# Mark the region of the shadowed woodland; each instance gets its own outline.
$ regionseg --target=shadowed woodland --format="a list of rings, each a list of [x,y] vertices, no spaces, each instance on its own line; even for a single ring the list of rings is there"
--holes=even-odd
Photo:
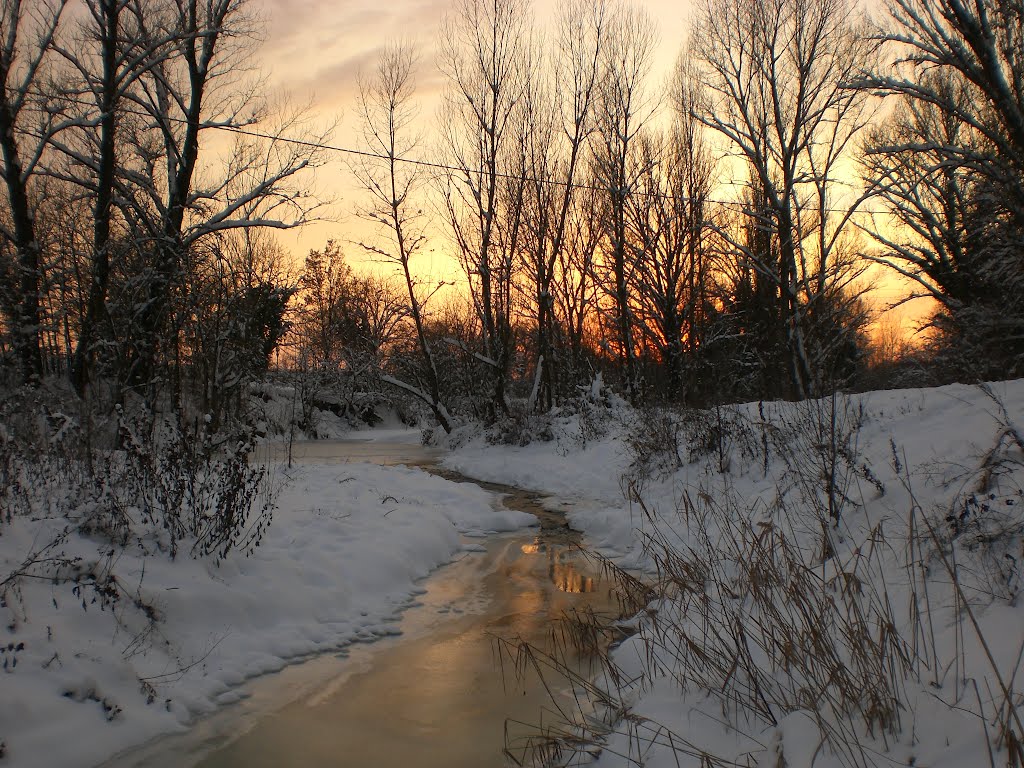
[[[570,402],[598,376],[632,401],[698,404],[765,398],[801,399],[850,388],[1010,377],[1021,373],[1021,248],[1024,241],[1024,63],[1020,52],[1021,14],[1013,3],[891,2],[877,20],[838,0],[709,1],[697,5],[689,40],[668,83],[653,82],[650,73],[659,35],[643,7],[614,2],[565,2],[549,29],[536,28],[528,4],[514,0],[460,2],[445,19],[437,63],[446,81],[439,115],[421,114],[415,93],[422,57],[408,45],[388,45],[360,80],[356,118],[366,154],[345,160],[367,193],[355,203],[361,234],[329,243],[298,265],[273,239],[274,230],[299,226],[325,212],[308,175],[335,155],[306,112],[266,97],[254,67],[263,23],[252,2],[14,1],[4,2],[0,119],[4,178],[0,364],[8,389],[67,380],[66,395],[104,411],[133,399],[163,413],[203,413],[208,432],[246,418],[250,392],[274,368],[354,413],[361,402],[405,400],[443,425],[548,410]],[[898,274],[906,296],[928,295],[935,309],[911,344],[892,332],[869,332],[882,305],[866,291]],[[441,241],[465,269],[455,290],[429,283],[416,271],[421,251]],[[345,249],[388,267],[371,274],[352,270]]]

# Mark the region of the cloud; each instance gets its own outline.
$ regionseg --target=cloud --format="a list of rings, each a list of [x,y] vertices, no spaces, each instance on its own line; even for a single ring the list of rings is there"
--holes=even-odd
[[[324,106],[337,106],[350,104],[357,91],[357,78],[360,73],[367,72],[372,68],[380,54],[382,47],[377,46],[360,52],[323,68],[314,73],[299,86],[317,93],[319,102]]]
[[[384,44],[392,40],[406,40],[421,46],[422,58],[418,79],[425,92],[434,92],[438,85],[435,63],[434,43],[440,22],[450,5],[449,0],[394,0],[385,4],[377,0],[356,0],[342,4],[325,0],[263,0],[268,24],[268,37],[262,54],[274,82],[298,94],[315,93],[318,99],[340,105],[355,94],[357,73],[372,66]]]
[[[432,102],[443,86],[436,66],[436,42],[438,27],[451,5],[450,0],[353,0],[342,4],[325,0],[262,0],[268,22],[267,39],[262,53],[272,83],[301,100],[314,99],[318,109],[347,111],[357,91],[357,76],[362,71],[370,71],[386,42],[397,40],[408,41],[421,47],[421,62],[417,73],[418,95],[426,102]]]
[[[393,0],[383,3],[379,0],[351,0],[342,4],[330,0],[261,0],[269,23],[269,44],[271,48],[324,52],[328,57],[336,46],[364,46],[369,40],[380,44],[389,39],[425,37],[428,41],[451,3],[444,0]]]

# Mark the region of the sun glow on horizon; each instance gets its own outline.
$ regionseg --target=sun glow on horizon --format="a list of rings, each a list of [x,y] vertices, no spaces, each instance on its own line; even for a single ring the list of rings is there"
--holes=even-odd
[[[402,39],[419,45],[421,58],[416,74],[420,121],[428,127],[436,122],[444,80],[436,63],[439,27],[450,5],[446,0],[399,0],[385,8],[365,0],[338,5],[316,0],[263,0],[269,31],[262,56],[270,87],[289,93],[290,100],[312,104],[311,115],[320,122],[338,121],[329,143],[339,147],[362,149],[355,106],[358,75],[372,68],[385,40]],[[347,261],[358,270],[385,276],[396,273],[398,265],[361,247],[366,242],[389,248],[387,234],[354,213],[365,191],[358,185],[344,156],[333,152],[327,163],[316,172],[316,185],[335,201],[319,213],[321,218],[294,230],[276,231],[276,237],[299,267],[310,250],[320,250],[329,239],[343,245]],[[421,285],[445,284],[441,296],[464,292],[469,282],[458,258],[451,255],[454,245],[445,233],[445,214],[425,196],[422,204],[428,219],[428,241],[411,262]],[[639,4],[650,12],[658,25],[660,42],[649,83],[652,91],[665,83],[687,36],[691,5],[662,0],[648,0]],[[934,306],[929,300],[918,299],[896,310],[886,309],[911,293],[905,282],[893,274],[878,272],[875,286],[868,294],[869,302],[880,316],[895,313],[908,341]],[[537,26],[543,33],[550,28],[558,4],[552,0],[533,3]],[[736,197],[742,174],[738,171],[720,187],[716,197]],[[434,160],[440,155],[429,127],[418,158]],[[857,175],[851,164],[851,180]]]

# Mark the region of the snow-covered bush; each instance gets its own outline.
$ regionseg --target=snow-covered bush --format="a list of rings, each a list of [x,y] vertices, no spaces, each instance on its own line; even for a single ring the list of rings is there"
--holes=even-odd
[[[264,467],[248,463],[254,440],[253,431],[237,424],[230,433],[210,434],[199,421],[189,427],[169,418],[146,417],[120,406],[104,421],[86,411],[70,412],[42,393],[10,398],[0,404],[0,415],[5,426],[0,441],[0,523],[11,523],[17,515],[65,521],[71,529],[119,547],[132,546],[174,557],[183,549],[193,556],[211,556],[220,561],[232,551],[252,552],[270,522],[273,498]],[[115,435],[107,445],[96,445],[111,432]]]
[[[683,447],[683,418],[669,409],[650,408],[637,411],[638,418],[626,434],[626,443],[630,451],[631,459],[630,475],[636,479],[651,477],[662,479],[682,467],[683,460],[680,452]]]
[[[528,399],[512,400],[507,413],[488,427],[485,433],[488,442],[493,445],[512,445],[522,447],[538,442],[556,442],[563,450],[579,449],[606,436],[626,407],[625,402],[605,388],[602,378],[599,374],[588,387],[580,387],[575,396],[557,407],[543,413],[537,413],[530,405]]]
[[[557,418],[550,413],[538,414],[530,410],[525,401],[515,401],[510,405],[508,413],[487,429],[486,436],[489,443],[499,445],[525,446],[535,442],[548,442],[555,439],[554,422]]]
[[[115,454],[111,463],[114,474],[108,483],[111,509],[120,509],[127,519],[136,523],[135,535],[173,558],[184,548],[191,556],[212,556],[218,561],[235,551],[248,555],[259,544],[272,516],[272,495],[266,486],[267,470],[264,466],[249,463],[249,455],[255,443],[254,433],[241,427],[229,434],[209,435],[200,429],[192,433],[166,421],[148,438],[138,433],[128,421],[122,418],[120,427],[123,449]]]
[[[829,397],[801,402],[781,410],[777,417],[781,427],[773,431],[777,452],[787,467],[786,475],[797,487],[806,509],[813,510],[823,524],[837,524],[846,508],[857,503],[851,496],[854,482],[858,474],[869,480],[874,477],[869,467],[859,459],[858,436],[866,416],[862,405],[848,397],[833,394]],[[885,489],[875,485],[880,492]]]
[[[165,637],[160,594],[143,586],[147,571],[171,568],[169,561],[183,554],[218,565],[225,557],[251,555],[270,525],[274,491],[265,466],[248,462],[255,433],[236,422],[231,431],[212,432],[206,419],[196,417],[190,425],[128,404],[105,414],[55,388],[9,391],[0,396],[0,543],[0,624],[7,632],[1,662],[4,674],[15,674],[19,658],[27,656],[34,667],[13,682],[14,690],[24,694],[24,680],[51,674],[57,695],[99,711],[108,722],[122,717],[122,707],[110,692],[112,677],[99,686],[88,674],[71,673],[100,662],[68,658],[66,629],[82,632],[86,646],[98,637],[113,643],[122,663],[159,645],[158,657],[165,659],[163,674],[188,667]],[[140,674],[136,684],[149,704],[157,699],[155,684]]]

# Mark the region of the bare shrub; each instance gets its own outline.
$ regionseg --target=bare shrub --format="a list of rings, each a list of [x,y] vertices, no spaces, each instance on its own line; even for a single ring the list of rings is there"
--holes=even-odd
[[[525,446],[535,442],[556,442],[563,452],[575,449],[581,449],[607,435],[617,418],[616,399],[604,389],[602,380],[599,376],[589,387],[580,387],[575,397],[544,413],[536,413],[527,399],[514,400],[509,403],[506,413],[487,428],[486,437],[490,444]]]
[[[272,518],[273,498],[264,486],[269,474],[265,466],[249,464],[249,455],[254,447],[254,435],[247,429],[223,435],[191,434],[172,424],[164,424],[154,444],[140,437],[126,421],[121,424],[124,446],[124,463],[119,485],[129,490],[137,501],[131,506],[143,528],[148,530],[158,548],[175,558],[183,542],[192,556],[213,556],[218,563],[234,550],[250,556],[260,542]]]
[[[1024,434],[1011,418],[1005,406],[990,387],[983,385],[982,389],[993,405],[995,427],[990,446],[982,452],[973,466],[944,466],[943,483],[957,488],[944,512],[941,523],[935,522],[932,558],[944,553],[952,553],[955,544],[961,558],[958,564],[971,590],[1014,602],[1020,593],[1024,564],[1024,483],[1020,480],[1024,469]]]
[[[253,430],[236,424],[230,432],[208,433],[198,419],[191,428],[171,419],[139,415],[119,406],[106,422],[97,426],[89,414],[68,412],[40,392],[30,400],[10,398],[0,405],[5,427],[0,437],[0,524],[10,524],[16,516],[38,516],[67,521],[70,528],[121,547],[132,544],[175,557],[184,543],[192,556],[212,556],[217,562],[236,550],[251,555],[271,521],[274,494],[267,468],[248,463],[255,438]],[[116,434],[114,446],[97,447],[93,444],[101,431]]]
[[[767,463],[766,447],[758,436],[750,419],[738,407],[717,405],[709,409],[690,409],[683,412],[683,423],[689,462],[693,463],[706,456],[715,460],[717,472],[725,474],[731,471],[734,453],[749,461],[760,459]]]
[[[683,438],[683,420],[679,415],[667,409],[657,408],[637,410],[637,418],[632,429],[626,432],[625,441],[632,458],[629,471],[631,478],[650,477],[662,479],[672,474],[683,466],[681,451],[685,446]]]
[[[510,445],[522,447],[535,442],[549,442],[555,439],[551,413],[537,414],[524,403],[519,401],[510,403],[506,414],[495,422],[486,432],[488,443],[500,445]]]
[[[644,765],[644,753],[654,745],[668,747],[678,760],[685,757],[705,766],[736,766],[735,757],[721,755],[664,725],[630,711],[633,692],[670,678],[686,696],[718,701],[714,708],[739,738],[778,724],[791,713],[801,713],[815,723],[823,746],[845,766],[870,766],[875,741],[896,739],[904,725],[913,654],[888,595],[876,587],[887,549],[881,529],[873,530],[866,545],[846,560],[825,568],[810,567],[813,554],[799,544],[779,510],[745,510],[734,496],[686,495],[672,520],[660,516],[635,497],[652,526],[644,543],[655,565],[656,578],[638,590],[635,576],[611,567],[617,581],[637,600],[628,607],[629,620],[589,615],[568,617],[562,630],[573,648],[610,648],[629,635],[635,647],[627,655],[642,658],[641,671],[619,667],[613,654],[597,654],[603,665],[586,681],[574,681],[581,703],[578,712],[538,730],[526,746],[519,744],[522,765],[573,764],[610,746],[610,733],[627,735],[628,753],[617,753],[627,765]],[[517,650],[541,671],[564,675],[567,652],[542,655],[535,649]]]
[[[709,460],[714,471],[723,474],[731,473],[735,458],[768,465],[768,443],[761,438],[758,428],[737,406],[716,406],[709,409],[682,409],[677,411],[656,407],[636,411],[627,426],[625,441],[632,457],[624,482],[642,488],[649,479],[664,480],[688,464]]]
[[[910,656],[887,595],[877,592],[884,539],[880,529],[873,530],[867,543],[845,562],[833,562],[829,568],[809,568],[814,557],[774,514],[742,510],[737,499],[701,493],[695,501],[686,495],[680,512],[689,528],[685,540],[664,523],[656,524],[646,543],[658,569],[662,619],[644,637],[684,690],[698,689],[721,699],[723,710],[738,711],[766,724],[776,725],[784,714],[803,710],[815,721],[826,744],[849,766],[864,761],[857,734],[860,726],[872,737],[899,734]]]
[[[785,450],[780,444],[779,453],[786,461],[789,474],[801,489],[802,500],[822,518],[838,524],[845,510],[856,503],[851,494],[856,477],[860,474],[858,436],[865,419],[864,406],[847,397],[834,393],[829,397],[799,403],[785,412],[793,415],[783,419],[783,428],[778,437],[786,440]]]
[[[607,393],[602,391],[601,379],[597,377],[590,390],[577,399],[578,433],[577,444],[584,449],[588,444],[599,440],[608,434],[613,415],[611,405]]]

